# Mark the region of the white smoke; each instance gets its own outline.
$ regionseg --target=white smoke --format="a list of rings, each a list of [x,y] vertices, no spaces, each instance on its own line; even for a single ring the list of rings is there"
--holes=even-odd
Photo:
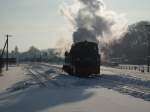
[[[72,43],[70,40],[66,40],[68,39],[61,37],[63,38],[58,39],[55,46],[56,49],[55,52],[56,53],[59,55],[57,56],[64,57],[64,53],[67,51],[69,51]]]
[[[122,34],[126,31],[127,27],[127,22],[123,15],[120,15],[116,13],[113,11],[107,10],[106,6],[102,0],[73,0],[73,5],[63,5],[61,12],[67,18],[71,24],[71,25],[75,31],[74,33],[73,40],[76,44],[76,42],[86,41],[90,41],[94,42],[103,41],[107,42],[112,40],[120,38]]]

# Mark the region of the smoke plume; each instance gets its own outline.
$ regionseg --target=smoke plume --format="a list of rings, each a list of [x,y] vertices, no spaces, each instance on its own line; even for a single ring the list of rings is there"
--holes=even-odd
[[[97,42],[102,41],[108,42],[114,39],[120,38],[121,35],[126,31],[127,27],[127,23],[125,17],[124,19],[124,15],[120,15],[112,11],[106,9],[106,6],[102,0],[74,0],[74,1],[73,5],[68,5],[64,4],[62,8],[61,12],[69,21],[74,31],[73,38],[73,40],[76,44],[76,42],[87,41]]]

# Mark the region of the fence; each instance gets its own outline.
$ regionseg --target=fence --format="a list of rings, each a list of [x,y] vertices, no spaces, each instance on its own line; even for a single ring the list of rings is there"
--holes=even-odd
[[[135,70],[135,71],[139,71],[139,72],[148,72],[148,69],[150,70],[150,66],[149,66],[149,69],[147,65],[119,65],[119,67],[118,67],[119,69],[126,69],[126,70]],[[149,72],[150,72],[150,71]]]

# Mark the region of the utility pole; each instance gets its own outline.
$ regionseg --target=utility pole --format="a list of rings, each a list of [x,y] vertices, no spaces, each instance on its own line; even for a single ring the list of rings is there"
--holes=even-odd
[[[2,58],[4,54],[5,49],[5,47],[7,51],[6,54],[6,60],[4,60],[2,61],[6,61],[6,71],[8,71],[9,58],[8,56],[9,50],[8,52],[9,44],[8,38],[12,36],[7,34],[6,37],[6,41],[1,55],[0,58]]]
[[[2,66],[3,63],[6,62],[6,71],[8,71],[9,58],[8,55],[9,51],[8,50],[9,45],[8,47],[9,43],[8,38],[12,36],[7,34],[6,37],[5,45],[4,46],[2,52],[0,56],[1,61],[2,61],[0,66]],[[7,51],[6,54],[6,60],[3,59],[4,51],[5,53],[5,47]]]
[[[9,44],[8,38],[12,36],[7,34],[6,36],[7,40],[6,38],[7,48],[6,61],[6,71],[8,71],[9,59],[8,55],[9,51],[8,52]]]
[[[7,40],[6,41],[7,45],[7,49],[6,60],[7,58],[6,65],[6,71],[8,71],[8,65],[9,64],[8,60],[9,62],[8,57],[8,43],[9,45],[8,40],[9,35],[6,35]]]

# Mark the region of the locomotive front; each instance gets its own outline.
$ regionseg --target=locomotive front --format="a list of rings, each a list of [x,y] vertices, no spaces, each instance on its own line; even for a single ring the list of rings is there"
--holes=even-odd
[[[70,52],[66,52],[65,55],[65,64],[63,66],[63,70],[68,73],[68,74],[77,76],[86,77],[93,74],[99,74],[100,72],[100,60],[101,56],[100,56],[98,47],[97,43],[85,41],[83,42],[79,42],[72,45]]]

